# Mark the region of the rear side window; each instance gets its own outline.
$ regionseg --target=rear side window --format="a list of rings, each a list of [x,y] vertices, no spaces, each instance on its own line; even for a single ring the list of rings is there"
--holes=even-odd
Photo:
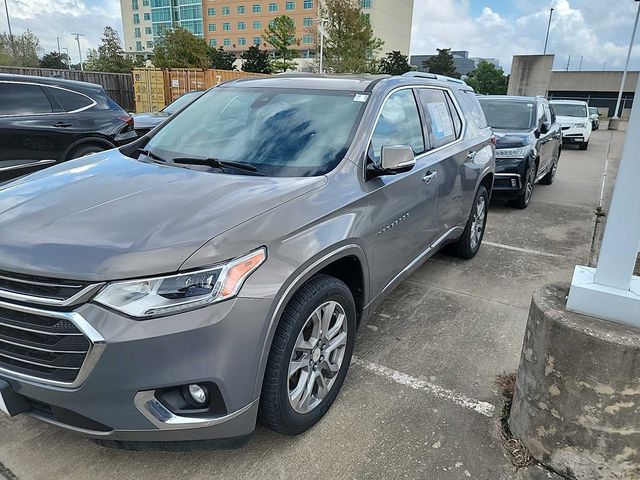
[[[468,120],[466,125],[472,130],[472,134],[479,135],[481,130],[488,127],[487,121],[476,95],[473,91],[465,91],[463,90],[459,92],[458,98],[464,110],[464,114]]]
[[[52,112],[52,107],[48,98],[40,86],[36,85],[12,83],[0,83],[0,115],[20,115],[50,113]]]
[[[404,89],[392,94],[385,103],[373,133],[372,142],[373,149],[376,159],[380,158],[382,146],[391,145],[403,145],[410,146],[416,155],[423,153],[425,149],[421,120],[412,90]]]
[[[425,88],[421,88],[417,90],[422,105],[424,109],[429,133],[430,143],[433,148],[438,148],[454,141],[457,136],[457,126],[451,114],[446,93],[442,90]]]
[[[94,103],[89,97],[67,90],[56,88],[49,88],[49,93],[58,101],[65,112],[70,112],[90,106]]]

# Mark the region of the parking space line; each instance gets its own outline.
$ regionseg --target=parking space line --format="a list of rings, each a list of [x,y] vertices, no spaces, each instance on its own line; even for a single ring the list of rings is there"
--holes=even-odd
[[[396,383],[413,389],[426,392],[436,397],[447,400],[454,403],[459,406],[476,412],[487,417],[493,417],[495,410],[495,406],[489,403],[470,398],[429,382],[372,362],[365,361],[354,356],[351,363],[362,367],[379,376],[383,377]]]
[[[557,254],[550,253],[542,251],[535,250],[518,247],[491,242],[484,240],[483,245],[492,247],[501,248],[513,251],[530,254],[549,257],[554,258],[566,258],[566,256]]]

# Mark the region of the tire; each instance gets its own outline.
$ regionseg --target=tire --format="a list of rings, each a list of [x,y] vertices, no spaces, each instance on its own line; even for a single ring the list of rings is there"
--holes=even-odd
[[[80,158],[91,154],[96,153],[103,151],[107,149],[105,146],[94,144],[85,144],[74,148],[68,156],[68,160]]]
[[[356,306],[351,292],[345,283],[331,276],[320,274],[315,276],[299,289],[288,303],[275,333],[264,377],[259,410],[259,418],[264,425],[277,432],[292,435],[302,433],[317,423],[329,409],[337,396],[346,376],[354,348],[356,329]],[[328,324],[329,338],[325,337],[322,331],[322,322],[331,311]],[[327,389],[321,393],[321,383]],[[324,359],[328,348],[333,349]],[[289,374],[291,368],[295,373]]]
[[[489,200],[488,192],[484,186],[480,186],[476,194],[471,212],[463,233],[460,238],[450,245],[448,249],[451,254],[460,258],[469,259],[473,258],[477,253],[481,245],[485,230],[486,225]],[[481,219],[479,217],[480,209],[482,209]],[[472,232],[476,233],[472,237]]]
[[[529,166],[526,172],[525,177],[525,183],[523,191],[519,196],[510,201],[510,204],[514,207],[518,209],[523,209],[527,208],[531,200],[533,193],[537,171],[536,165],[532,162]]]
[[[589,141],[579,144],[579,150],[586,150],[588,149]]]
[[[550,185],[552,184],[554,180],[556,175],[559,158],[557,154],[554,157],[552,161],[553,163],[551,168],[547,174],[539,181],[540,184],[545,185]]]

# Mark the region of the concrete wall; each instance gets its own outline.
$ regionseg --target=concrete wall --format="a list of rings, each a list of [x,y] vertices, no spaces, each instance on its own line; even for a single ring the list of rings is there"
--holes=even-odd
[[[623,71],[552,71],[548,88],[548,90],[555,91],[564,91],[605,92],[618,92],[623,75]],[[638,81],[639,72],[628,72],[624,90],[626,92],[635,92],[636,85]]]
[[[385,42],[379,56],[385,56],[386,52],[395,51],[399,51],[405,55],[409,54],[413,8],[414,0],[406,0],[380,1],[372,0],[370,8],[362,8],[362,12],[369,15],[370,20],[374,35],[380,38]]]
[[[554,55],[517,55],[513,57],[510,79],[509,78],[508,95],[515,95],[532,96],[539,95],[546,95],[548,90],[551,77],[551,70],[553,66]]]

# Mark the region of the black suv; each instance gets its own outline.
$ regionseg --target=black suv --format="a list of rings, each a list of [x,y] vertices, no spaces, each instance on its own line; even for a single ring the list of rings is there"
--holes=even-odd
[[[52,164],[123,145],[135,139],[136,135],[133,129],[133,119],[109,97],[102,86],[89,83],[53,78],[4,74],[0,74],[0,182],[36,171]]]
[[[511,204],[517,208],[523,209],[527,207],[531,199],[534,185],[537,181],[545,185],[550,185],[554,179],[562,147],[562,132],[560,124],[556,120],[552,107],[544,97],[495,96],[478,96],[479,100],[489,124],[493,129],[496,140],[496,175],[494,185],[494,195],[508,197]]]

